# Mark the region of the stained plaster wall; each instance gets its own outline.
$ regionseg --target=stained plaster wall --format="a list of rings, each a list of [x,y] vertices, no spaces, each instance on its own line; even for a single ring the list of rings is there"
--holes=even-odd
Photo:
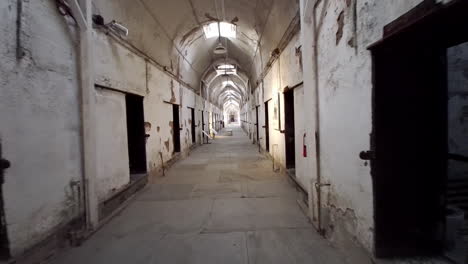
[[[301,46],[300,39],[300,34],[296,34],[289,43],[255,90],[253,95],[247,103],[242,106],[241,110],[241,114],[247,114],[247,122],[244,122],[243,127],[246,132],[251,134],[251,141],[256,142],[256,112],[255,107],[259,105],[259,128],[260,144],[262,149],[266,150],[266,131],[263,127],[265,124],[265,102],[268,101],[269,121],[269,155],[284,168],[286,164],[285,149],[285,135],[279,131],[284,129],[284,101],[283,90],[287,87],[293,87],[302,82],[302,75],[301,56],[297,54],[296,50]],[[305,114],[301,100],[302,92],[301,88],[294,90],[296,104],[295,102],[296,146],[301,145],[296,150],[296,177],[301,185],[308,186],[307,176],[304,167],[304,159],[302,155],[302,136],[304,132],[302,126]],[[278,113],[276,121],[274,117],[275,106],[277,105]]]
[[[139,51],[133,50],[100,30],[95,30],[95,42],[98,56],[96,56],[96,83],[104,87],[139,95],[144,97],[144,108],[145,122],[151,123],[151,129],[148,133],[149,137],[146,144],[147,154],[148,172],[155,175],[159,173],[163,165],[172,160],[175,154],[173,139],[174,134],[173,127],[173,105],[179,105],[179,114],[181,146],[181,152],[185,154],[192,145],[191,132],[191,112],[189,108],[194,108],[196,113],[195,120],[201,120],[201,110],[205,111],[205,117],[206,131],[210,122],[210,113],[220,113],[219,109],[199,96],[193,91],[174,79],[157,65],[148,61]],[[124,120],[125,116],[120,115],[116,112],[108,112],[108,118],[114,116]],[[126,141],[120,141],[121,146],[126,146]],[[128,180],[120,182],[122,187]],[[196,131],[199,136],[202,131]],[[125,153],[121,153],[122,159]],[[115,178],[113,175],[107,177]],[[196,129],[201,130],[201,126]],[[202,142],[198,139],[197,143]]]
[[[20,40],[25,53],[23,58],[17,59],[16,24],[17,0],[0,1],[0,57],[2,62],[0,66],[0,135],[2,142],[2,156],[11,161],[12,167],[6,171],[3,192],[10,247],[14,256],[21,254],[46,238],[58,228],[79,215],[83,207],[77,191],[71,187],[71,183],[82,181],[82,168],[80,99],[78,71],[79,59],[78,51],[79,37],[77,27],[73,20],[62,16],[57,12],[56,4],[53,0],[23,1],[22,25]],[[166,148],[162,142],[172,137],[169,123],[172,119],[172,106],[161,101],[166,100],[170,101],[174,95],[176,103],[181,105],[181,143],[184,152],[192,144],[189,124],[190,114],[189,106],[211,112],[220,112],[217,108],[177,82],[140,56],[97,28],[94,34],[96,97],[98,166],[97,194],[101,201],[128,184],[129,179],[125,101],[125,92],[145,96],[144,103],[146,120],[154,125],[147,147],[148,153],[148,169],[153,170],[160,162],[159,151],[166,160],[172,156],[172,150]]]
[[[370,149],[371,115],[372,69],[370,52],[366,48],[371,44],[381,39],[384,26],[410,10],[423,1],[419,0],[400,0],[388,1],[366,0],[334,1],[320,0],[317,6],[316,18],[313,13],[315,1],[300,0],[301,11],[302,49],[304,68],[304,98],[313,103],[318,89],[319,96],[319,129],[316,125],[315,115],[317,107],[314,103],[306,104],[306,111],[310,114],[305,116],[306,131],[309,136],[318,131],[320,139],[320,171],[323,183],[331,183],[330,187],[321,188],[323,200],[321,206],[324,210],[323,224],[328,236],[337,243],[350,247],[349,241],[366,248],[368,252],[373,252],[373,199],[369,163],[359,159],[359,152]],[[307,164],[307,171],[311,172],[312,182],[316,182],[316,161],[315,142],[311,136],[307,139],[311,160]],[[311,218],[316,218],[317,201],[313,199],[317,196],[315,189],[311,188],[309,197],[310,213]],[[317,26],[317,76],[315,73],[314,54],[314,33],[313,22],[314,18]]]
[[[124,25],[129,29],[130,33],[127,39],[131,44],[152,57],[161,65],[166,66],[168,70],[181,79],[188,83],[193,87],[199,87],[197,73],[192,67],[191,63],[181,57],[174,46],[183,51],[177,44],[176,36],[167,32],[163,26],[167,26],[168,21],[158,20],[156,16],[160,17],[168,15],[177,16],[178,12],[172,12],[162,13],[163,8],[158,7],[159,1],[118,1],[94,0],[93,5],[94,9],[93,14],[98,14],[103,16],[107,24],[114,20]],[[193,28],[177,27],[181,32],[188,31]],[[184,17],[192,19],[192,13]],[[179,0],[172,4],[182,4]],[[161,4],[165,4],[167,9],[168,4],[162,1]],[[171,25],[175,25],[173,20]],[[194,20],[193,26],[196,25]],[[180,7],[177,11],[181,11]]]
[[[72,21],[63,19],[57,12],[55,2],[46,0],[38,1],[23,1],[22,26],[19,37],[25,53],[23,58],[16,59],[17,43],[16,32],[17,0],[0,1],[0,135],[2,142],[2,156],[11,161],[11,168],[6,170],[3,192],[7,229],[12,255],[18,255],[45,238],[57,228],[78,215],[78,197],[71,187],[71,182],[81,180],[82,171],[81,167],[80,116],[77,61],[78,33]]]
[[[121,92],[97,88],[96,95],[97,135],[97,157],[98,161],[97,174],[97,195],[99,200],[102,201],[118,191],[130,181],[128,146],[127,135],[127,120],[125,94]]]

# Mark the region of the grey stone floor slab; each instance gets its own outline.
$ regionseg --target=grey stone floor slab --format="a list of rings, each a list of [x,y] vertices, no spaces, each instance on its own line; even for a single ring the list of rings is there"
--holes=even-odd
[[[192,192],[195,187],[195,184],[169,184],[165,185],[159,184],[152,184],[145,189],[142,193],[137,196],[137,201],[164,201],[179,200],[183,200],[190,199]]]
[[[241,183],[245,186],[244,189],[246,192],[246,196],[250,198],[254,198],[277,197],[289,197],[293,198],[298,197],[297,191],[291,187],[287,180],[273,180],[269,181],[245,182]]]
[[[193,190],[191,197],[194,198],[239,198],[243,196],[243,192],[242,187],[240,183],[217,183],[213,184],[197,184]]]
[[[246,244],[246,239],[244,234],[239,231],[234,233],[208,234],[184,235],[169,235],[160,240],[154,245],[157,253],[153,254],[152,259],[146,263],[169,264],[189,263],[194,264],[222,263],[225,264],[248,264]]]
[[[108,233],[119,236],[123,236],[130,235],[135,232],[145,232],[145,231],[164,234],[171,233],[179,233],[198,232],[207,220],[209,216],[213,201],[205,199],[197,199],[195,200],[157,201],[136,201],[126,208],[122,214],[118,216],[105,226],[102,231]]]
[[[281,264],[285,263],[308,264],[343,264],[347,263],[343,256],[337,253],[336,249],[334,248],[323,239],[311,228],[306,228],[302,229],[286,229],[268,230],[247,232],[248,239],[247,240],[248,245],[249,261],[250,264]]]
[[[215,200],[210,220],[203,231],[210,232],[263,229],[280,228],[311,227],[308,220],[298,206],[295,199],[281,198],[256,198],[234,199],[221,199]]]
[[[167,171],[165,176],[155,179],[155,183],[148,186],[131,202],[127,208],[103,227],[80,247],[69,250],[55,259],[54,264],[178,264],[291,264],[344,264],[343,256],[316,233],[297,203],[297,192],[290,184],[285,175],[273,172],[271,161],[258,153],[258,148],[250,142],[238,128],[234,128],[234,136],[217,138],[212,144],[199,146],[185,159],[178,162]]]

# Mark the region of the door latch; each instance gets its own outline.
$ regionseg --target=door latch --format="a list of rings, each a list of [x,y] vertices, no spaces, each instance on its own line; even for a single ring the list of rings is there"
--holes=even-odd
[[[375,152],[373,151],[361,151],[359,155],[360,159],[365,160],[371,160],[375,159]]]
[[[7,169],[9,168],[11,164],[9,163],[11,162],[5,159],[1,158],[0,161],[0,169]]]
[[[321,183],[315,182],[315,187],[317,190],[321,188],[322,187],[327,187],[332,185],[328,183]]]

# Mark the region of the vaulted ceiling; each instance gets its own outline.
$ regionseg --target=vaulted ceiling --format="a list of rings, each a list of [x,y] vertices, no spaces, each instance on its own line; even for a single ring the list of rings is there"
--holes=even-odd
[[[94,13],[102,15],[106,21],[116,20],[126,26],[130,33],[126,40],[147,54],[193,88],[197,90],[204,86],[204,96],[217,105],[222,106],[227,102],[232,101],[239,103],[248,96],[248,83],[256,80],[262,72],[273,51],[277,46],[291,22],[298,12],[298,4],[296,0],[146,0],[93,0]],[[206,38],[202,26],[216,21],[226,21],[237,25],[237,38]],[[215,65],[226,62],[236,65],[238,74],[224,75],[216,74]],[[215,55],[213,51],[220,41],[227,49],[227,54]]]

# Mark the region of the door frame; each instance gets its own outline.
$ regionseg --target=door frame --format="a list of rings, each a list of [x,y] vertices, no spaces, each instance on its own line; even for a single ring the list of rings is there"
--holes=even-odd
[[[384,230],[388,228],[384,219],[385,210],[393,210],[386,205],[382,203],[383,199],[390,199],[381,196],[380,192],[383,182],[391,180],[384,177],[383,169],[380,157],[383,150],[379,146],[385,140],[391,140],[380,137],[383,130],[381,118],[383,114],[388,115],[389,109],[380,109],[378,103],[381,97],[377,90],[385,87],[379,79],[377,72],[382,72],[382,65],[386,64],[385,56],[392,57],[384,54],[381,50],[386,49],[391,50],[402,49],[403,43],[413,46],[417,45],[438,52],[442,55],[442,50],[459,43],[468,41],[468,30],[465,26],[467,21],[466,14],[468,10],[468,2],[461,0],[454,0],[447,5],[437,4],[433,1],[425,1],[396,20],[384,27],[384,38],[368,48],[372,53],[372,80],[373,84],[372,93],[372,128],[370,144],[371,148],[369,152],[361,152],[360,157],[364,160],[370,160],[370,164],[372,180],[374,205],[374,241],[375,255],[380,258],[395,257],[412,257],[426,255],[438,255],[442,253],[443,243],[443,231],[434,231],[434,236],[440,238],[431,240],[422,240],[420,248],[400,246],[400,248],[391,246],[396,242],[387,239]],[[439,222],[438,230],[444,230],[445,220],[445,206],[446,202],[445,191],[447,177],[446,172],[432,178],[432,184],[424,187],[429,188],[433,185],[439,188],[430,191],[434,197],[438,196],[438,199],[432,199],[432,208],[437,208],[432,219],[434,227]],[[432,69],[438,69],[435,79],[443,80],[448,71],[443,68],[445,61],[433,59]],[[447,82],[437,82],[433,86],[438,87],[440,93],[439,100],[447,100],[442,94],[447,92]],[[441,146],[437,155],[441,165],[446,154],[442,150],[447,147]],[[427,35],[437,36],[435,41],[424,41]],[[447,144],[447,137],[440,136],[441,142],[436,144]],[[418,224],[421,226],[430,225],[430,221]],[[448,128],[442,126],[442,120],[439,124],[441,131]],[[395,157],[395,163],[402,159]],[[442,106],[438,111],[444,112]],[[398,237],[394,232],[391,236]],[[460,20],[465,23],[455,23]],[[440,106],[445,103],[439,102]],[[393,77],[398,79],[398,75]],[[385,63],[380,61],[384,59]]]
[[[256,115],[256,122],[255,127],[256,125],[256,143],[259,144],[260,144],[260,140],[259,127],[259,106],[257,106],[255,107]]]
[[[2,139],[0,136],[0,260],[7,260],[11,257],[7,227],[5,216],[4,201],[3,189],[5,173],[5,170],[10,167],[10,162],[3,157],[2,146]]]
[[[190,109],[191,113],[191,130],[192,144],[195,144],[196,142],[196,126],[195,109],[191,107],[187,107]]]
[[[265,107],[265,121],[264,119],[265,125],[264,124],[265,133],[265,148],[266,152],[270,152],[270,146],[269,123],[269,105],[270,100],[269,100],[264,103]]]
[[[130,168],[130,174],[143,174],[147,173],[147,164],[146,141],[146,135],[144,125],[145,120],[144,113],[144,97],[134,94],[128,93],[124,93],[125,97],[126,113],[127,138],[128,142],[128,147],[129,163],[132,164],[132,159],[137,158],[136,165],[134,165],[138,168],[132,168],[129,164]],[[140,125],[135,125],[135,123],[142,124]]]
[[[296,163],[295,134],[295,118],[294,93],[294,89],[286,89],[283,93],[284,101],[284,127],[285,147],[286,165],[286,169],[293,169],[296,167]],[[288,142],[288,137],[292,138],[292,142]]]
[[[173,139],[174,153],[178,153],[181,152],[181,135],[180,130],[181,132],[180,125],[180,105],[174,104],[172,104],[173,120],[173,127],[172,125],[173,133]]]

